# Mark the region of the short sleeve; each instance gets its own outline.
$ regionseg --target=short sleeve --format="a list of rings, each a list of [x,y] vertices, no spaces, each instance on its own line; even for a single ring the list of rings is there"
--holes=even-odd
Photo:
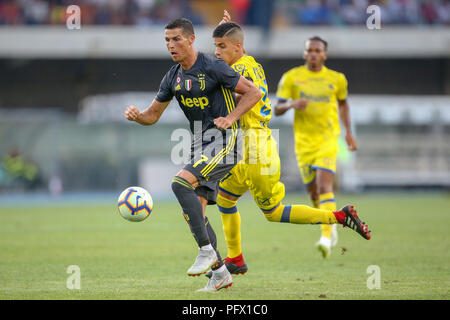
[[[173,97],[174,95],[172,91],[170,78],[171,80],[171,72],[169,71],[164,77],[161,82],[159,89],[159,90],[156,96],[156,100],[160,102],[165,102],[170,101]]]
[[[277,89],[276,95],[278,100],[285,101],[286,101],[292,98],[293,94],[292,93],[292,87],[291,78],[285,73],[280,80],[278,84]]]
[[[336,98],[341,101],[341,100],[345,100],[347,97],[347,91],[348,83],[346,78],[344,74],[340,74],[339,76],[338,83],[338,89],[336,94]]]
[[[217,59],[213,64],[211,68],[211,76],[220,84],[224,86],[224,87],[233,91],[239,81],[241,75],[223,61],[224,60]]]

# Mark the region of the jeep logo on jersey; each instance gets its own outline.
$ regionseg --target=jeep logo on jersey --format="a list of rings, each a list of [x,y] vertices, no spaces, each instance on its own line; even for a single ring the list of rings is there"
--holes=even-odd
[[[196,107],[200,107],[202,110],[209,105],[209,101],[207,97],[191,98],[185,98],[182,94],[181,96],[181,100],[180,102],[185,106],[190,108],[195,106]]]

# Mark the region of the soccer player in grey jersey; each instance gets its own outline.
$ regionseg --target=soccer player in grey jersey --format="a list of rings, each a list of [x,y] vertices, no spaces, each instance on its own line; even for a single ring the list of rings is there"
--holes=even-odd
[[[172,180],[172,189],[178,200],[199,248],[199,253],[194,263],[186,272],[191,276],[197,276],[212,268],[214,274],[201,291],[214,291],[231,286],[232,278],[222,261],[217,249],[217,242],[215,234],[205,215],[206,204],[215,204],[218,182],[236,163],[224,163],[224,158],[237,153],[236,140],[240,117],[254,106],[261,97],[261,92],[249,81],[237,73],[223,61],[200,53],[194,47],[195,34],[192,23],[188,19],[180,18],[169,22],[165,28],[166,45],[173,61],[178,63],[169,70],[162,80],[158,94],[150,106],[142,112],[134,106],[126,107],[125,116],[128,120],[137,122],[143,125],[152,125],[156,123],[174,96],[189,121],[192,133],[194,133],[194,121],[201,121],[202,137],[194,137],[192,152],[195,142],[201,139],[202,152],[211,144],[220,143],[218,147],[208,150],[220,150],[212,155],[202,154],[199,160],[191,153],[191,163],[187,164]],[[203,136],[205,131],[214,130],[221,130],[222,139],[215,139],[211,141],[204,141]],[[237,106],[234,92],[242,95]],[[232,132],[229,136],[223,132],[228,129]]]

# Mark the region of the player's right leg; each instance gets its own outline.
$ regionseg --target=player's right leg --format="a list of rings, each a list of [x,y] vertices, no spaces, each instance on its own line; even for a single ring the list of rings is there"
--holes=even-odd
[[[215,250],[211,245],[204,219],[204,207],[201,201],[195,192],[195,188],[198,184],[197,178],[187,170],[183,169],[176,175],[172,181],[172,189],[180,204],[186,219],[188,222],[192,233],[199,247],[199,253],[193,265],[188,269],[187,274],[190,276],[195,276],[206,272],[209,268],[218,263],[218,258]]]

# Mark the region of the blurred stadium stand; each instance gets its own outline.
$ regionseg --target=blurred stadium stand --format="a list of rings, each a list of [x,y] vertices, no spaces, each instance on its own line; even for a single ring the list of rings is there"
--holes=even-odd
[[[79,5],[83,13],[82,24],[87,25],[131,25],[144,26],[167,23],[171,19],[181,16],[188,18],[197,25],[207,24],[213,25],[222,17],[223,9],[228,9],[237,22],[247,25],[256,25],[266,27],[270,25],[278,26],[295,25],[356,25],[365,24],[366,18],[366,8],[370,5],[376,5],[380,7],[383,18],[383,24],[395,24],[414,25],[421,24],[450,25],[450,2],[446,0],[317,0],[157,0],[0,0],[0,25],[34,25],[41,24],[50,25],[66,24],[66,8],[70,5]]]
[[[161,192],[169,189],[170,178],[180,168],[169,161],[173,146],[178,142],[170,140],[175,129],[188,126],[176,105],[171,106],[155,128],[142,127],[125,121],[122,117],[125,106],[132,103],[143,109],[150,103],[163,75],[173,63],[168,57],[162,35],[164,23],[173,18],[185,15],[196,23],[197,48],[210,54],[214,52],[211,35],[215,23],[219,21],[224,8],[230,9],[238,21],[245,24],[246,50],[262,63],[265,69],[273,102],[277,83],[283,72],[302,63],[301,57],[304,41],[312,35],[320,35],[329,42],[329,59],[326,66],[345,73],[349,82],[351,116],[360,148],[356,154],[349,154],[341,147],[339,183],[343,190],[351,191],[377,187],[429,187],[450,188],[450,1],[414,1],[410,0],[372,1],[296,1],[290,0],[268,1],[227,1],[198,0],[194,1],[122,0],[50,1],[31,0],[13,1],[0,0],[0,162],[17,149],[27,164],[37,167],[39,180],[31,184],[14,182],[3,163],[0,167],[0,192],[49,189],[58,194],[63,186],[65,191],[120,190],[129,185],[143,184]],[[273,119],[271,127],[279,129],[283,179],[289,191],[303,189],[293,151],[292,113]],[[80,4],[82,15],[82,30],[67,30],[65,9],[72,4]],[[368,30],[365,25],[367,5],[377,4],[381,7],[382,30]]]

